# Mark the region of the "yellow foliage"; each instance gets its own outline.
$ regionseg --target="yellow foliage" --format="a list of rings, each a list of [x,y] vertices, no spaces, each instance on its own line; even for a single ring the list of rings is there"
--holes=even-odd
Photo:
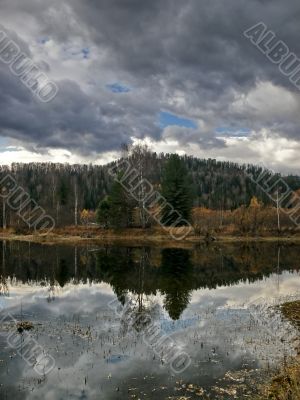
[[[84,209],[83,209],[80,214],[80,219],[83,224],[87,224],[95,220],[95,212],[90,210]]]
[[[253,196],[250,202],[250,206],[248,207],[253,208],[260,208],[262,206],[258,199],[256,198],[258,197]]]

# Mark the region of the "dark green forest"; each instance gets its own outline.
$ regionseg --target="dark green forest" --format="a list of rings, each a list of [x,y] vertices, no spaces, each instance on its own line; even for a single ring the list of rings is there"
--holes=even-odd
[[[26,192],[55,220],[56,226],[63,226],[79,223],[79,217],[81,210],[96,210],[100,202],[104,200],[111,192],[115,180],[109,173],[109,168],[113,167],[115,163],[103,166],[95,165],[76,165],[45,163],[14,163],[10,166],[0,166],[0,182],[8,173],[12,176],[20,187]],[[256,177],[262,172],[262,168],[254,165],[240,165],[230,162],[222,162],[211,159],[200,159],[190,156],[178,157],[184,166],[182,173],[186,175],[185,179],[188,184],[188,197],[192,206],[209,208],[215,210],[233,210],[243,205],[248,205],[254,195],[265,205],[273,203],[259,186],[253,182],[245,172],[251,173]],[[132,153],[128,158],[131,164],[143,172],[143,178],[149,180],[156,190],[164,192],[167,197],[172,192],[169,178],[166,174],[166,165],[172,156],[171,154],[159,154],[144,150],[138,153]],[[300,189],[300,176],[284,176],[284,180],[292,190]],[[19,223],[16,213],[7,208],[5,212],[7,226],[12,227]],[[0,207],[0,224],[3,225],[2,201]],[[163,189],[161,184],[165,179],[169,182]]]

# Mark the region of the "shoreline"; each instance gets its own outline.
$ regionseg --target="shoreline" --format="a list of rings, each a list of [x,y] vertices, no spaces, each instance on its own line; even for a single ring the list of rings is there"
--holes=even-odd
[[[52,232],[46,235],[41,233],[29,234],[18,234],[12,231],[0,231],[0,240],[11,241],[18,241],[45,244],[51,245],[58,244],[101,244],[118,243],[143,245],[158,245],[176,247],[191,247],[197,244],[223,244],[246,243],[267,243],[300,244],[300,236],[277,236],[273,235],[259,236],[247,236],[224,234],[217,235],[213,237],[207,237],[204,235],[189,235],[183,239],[177,240],[171,237],[168,232],[140,229],[126,229],[118,231],[99,229],[88,230],[84,229],[72,228]]]

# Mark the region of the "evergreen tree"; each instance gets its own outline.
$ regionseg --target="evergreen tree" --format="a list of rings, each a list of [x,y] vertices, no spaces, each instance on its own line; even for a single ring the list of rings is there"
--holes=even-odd
[[[184,162],[177,154],[172,154],[166,164],[162,179],[162,196],[171,204],[175,211],[171,211],[169,207],[163,207],[162,214],[162,222],[167,225],[171,225],[177,221],[179,217],[189,221],[192,205],[192,194],[190,182]]]
[[[134,209],[133,199],[128,195],[126,191],[117,179],[113,184],[111,188],[110,197],[109,195],[110,200],[110,204],[109,217],[110,225],[115,228],[120,228],[129,227],[132,221],[133,207]],[[121,180],[121,174],[119,178]]]
[[[59,201],[61,205],[66,205],[68,201],[68,188],[66,183],[65,180],[62,180],[60,185],[58,195]]]
[[[97,209],[96,214],[97,221],[99,224],[103,224],[105,229],[107,229],[109,226],[111,211],[111,202],[109,197],[106,197],[105,199],[101,201]]]

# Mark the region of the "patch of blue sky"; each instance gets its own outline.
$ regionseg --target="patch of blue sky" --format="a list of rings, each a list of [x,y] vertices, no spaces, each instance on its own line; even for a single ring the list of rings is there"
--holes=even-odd
[[[67,47],[65,45],[62,49],[63,58],[66,59],[72,58],[73,59],[86,59],[90,58],[90,53],[91,55],[90,48],[88,47],[81,48],[79,47]]]
[[[11,151],[14,151],[15,149],[15,148],[10,146],[10,143],[8,139],[4,137],[1,137],[0,135],[0,153]]]
[[[84,58],[84,56],[88,56],[89,52],[89,49],[87,48],[83,48],[85,49],[79,49],[73,50],[71,51],[71,55],[76,56],[80,56],[81,54]]]
[[[166,319],[161,321],[160,326],[162,330],[165,334],[170,334],[170,333],[179,331],[187,329],[187,328],[195,326],[199,322],[198,318],[194,317],[192,318],[187,318],[175,321],[168,320]]]
[[[43,37],[41,37],[37,39],[37,42],[41,44],[44,44],[48,42],[49,40],[50,42],[50,38],[47,36]]]
[[[215,130],[217,134],[221,135],[222,136],[228,136],[235,137],[233,136],[240,137],[247,137],[250,133],[251,132],[250,129],[246,128],[238,128],[224,127],[220,127]]]
[[[118,354],[114,354],[112,355],[108,358],[106,360],[107,363],[111,363],[114,364],[125,361],[130,357],[128,355]]]
[[[83,55],[84,60],[85,59],[88,59],[90,54],[90,50],[87,46],[85,49],[84,47],[81,51]]]
[[[116,83],[108,84],[106,86],[111,92],[116,93],[127,93],[131,91],[131,89],[129,87],[118,82],[114,82]]]
[[[196,129],[197,127],[197,123],[191,119],[181,117],[177,115],[163,111],[159,113],[159,118],[160,128],[164,128],[168,126],[176,126],[189,128]]]

